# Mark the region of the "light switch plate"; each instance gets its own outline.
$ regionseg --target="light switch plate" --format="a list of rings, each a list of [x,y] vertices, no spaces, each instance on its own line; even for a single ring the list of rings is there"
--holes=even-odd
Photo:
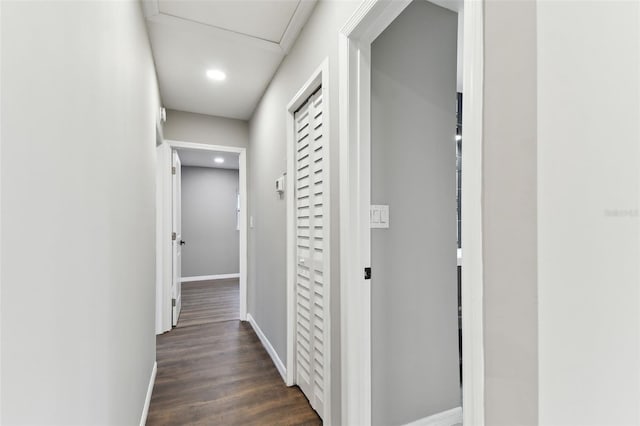
[[[389,205],[370,205],[370,227],[373,229],[389,228]]]
[[[380,223],[384,228],[388,228],[389,226],[389,206],[387,205],[381,205],[380,208]]]
[[[276,191],[277,193],[282,194],[285,192],[285,180],[284,176],[279,177],[281,178],[276,179],[275,183]]]
[[[371,223],[373,223],[377,224],[381,222],[380,220],[381,218],[381,212],[379,209],[375,208],[371,210]]]

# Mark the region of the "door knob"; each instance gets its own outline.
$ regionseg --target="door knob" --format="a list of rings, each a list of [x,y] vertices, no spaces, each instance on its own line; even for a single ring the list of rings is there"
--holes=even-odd
[[[180,240],[179,244],[181,245],[185,245],[186,244],[184,240]]]

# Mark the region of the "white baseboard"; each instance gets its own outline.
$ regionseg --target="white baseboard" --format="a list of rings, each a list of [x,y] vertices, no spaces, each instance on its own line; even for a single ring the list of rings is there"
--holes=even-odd
[[[286,384],[286,369],[283,363],[278,356],[275,350],[254,319],[249,312],[247,315],[247,321],[249,322],[262,343],[264,347],[270,356],[276,367],[282,377],[283,380]]]
[[[240,273],[234,273],[232,274],[228,274],[210,275],[202,276],[184,277],[180,278],[182,283],[189,282],[203,281],[210,280],[218,280],[227,279],[240,278]]]
[[[462,407],[457,407],[452,409],[441,412],[415,421],[407,424],[404,426],[452,426],[463,423],[462,411]]]
[[[157,362],[154,362],[151,374],[147,392],[140,421],[140,426],[145,426],[148,414],[152,394],[156,376],[157,372]]]

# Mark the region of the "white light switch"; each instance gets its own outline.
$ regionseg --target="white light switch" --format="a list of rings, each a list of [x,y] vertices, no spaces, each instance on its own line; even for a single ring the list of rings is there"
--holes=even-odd
[[[284,176],[279,177],[281,178],[276,179],[275,183],[276,191],[279,194],[283,194],[285,190],[284,188],[285,184],[285,180]]]
[[[370,210],[370,228],[389,228],[389,205],[371,205]]]
[[[380,223],[380,219],[381,213],[379,209],[376,208],[371,210],[371,222],[376,224]]]
[[[387,205],[384,205],[380,206],[380,224],[383,225],[387,225],[383,227],[389,228],[389,206]]]

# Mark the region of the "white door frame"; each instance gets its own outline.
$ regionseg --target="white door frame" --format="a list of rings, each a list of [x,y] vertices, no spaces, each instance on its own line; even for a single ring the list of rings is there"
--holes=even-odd
[[[296,144],[294,118],[295,111],[321,86],[323,91],[323,132],[329,141],[330,130],[329,109],[329,60],[326,58],[287,105],[286,110],[287,136],[286,214],[287,232],[287,249],[286,253],[287,275],[287,348],[286,383],[289,387],[295,385],[296,369],[296,256],[296,204],[294,187],[295,183],[295,156]],[[325,380],[324,389],[324,411],[322,415],[324,424],[331,425],[331,303],[330,299],[331,273],[323,275],[324,290],[325,314],[324,369]],[[327,214],[324,218],[324,246],[325,252],[324,260],[327,271],[331,271],[331,244],[330,167],[330,142],[325,142],[324,148],[327,161],[324,179],[326,191],[323,200]]]
[[[342,424],[371,424],[371,295],[369,283],[364,279],[364,268],[370,266],[370,235],[369,222],[370,190],[370,113],[371,77],[370,62],[371,44],[411,2],[410,0],[365,0],[339,32],[340,115],[340,235],[342,406]],[[463,420],[465,425],[482,426],[484,422],[483,292],[482,245],[482,114],[483,84],[483,0],[464,0],[464,86],[463,125],[465,142],[462,201],[464,221],[462,232],[463,260],[462,304],[463,320]]]
[[[240,320],[246,321],[247,317],[247,190],[246,167],[246,148],[188,142],[173,140],[165,140],[163,144],[172,149],[187,149],[207,151],[230,152],[239,154],[239,186],[240,200],[239,261],[240,276],[239,280]],[[162,307],[160,315],[162,327],[159,333],[165,332],[171,329],[171,279],[165,278],[158,280],[158,291],[162,296]],[[170,202],[162,202],[162,226],[157,236],[158,244],[165,248],[171,246],[171,221]],[[166,166],[165,171],[160,173],[163,178],[158,182],[162,187],[162,200],[171,200],[171,167],[169,154],[167,165],[164,160],[160,166]],[[171,273],[171,255],[163,257],[163,276]]]
[[[171,234],[173,230],[172,219],[172,153],[171,148],[168,144],[161,142],[156,148],[157,152],[156,189],[156,263],[156,334],[161,334],[172,329],[172,281],[173,277],[172,268],[172,245]]]
[[[161,168],[160,164],[162,164],[162,137],[159,129],[159,125],[156,125],[156,277],[155,328],[156,334],[160,334],[164,331],[163,316],[162,308],[163,308],[163,263],[163,247],[159,238],[163,228],[163,220],[161,204],[162,202],[162,192],[163,186]]]
[[[182,305],[182,284],[181,280],[182,276],[182,220],[181,222],[182,212],[181,192],[182,190],[181,177],[182,173],[181,168],[181,160],[178,152],[172,149],[171,151],[172,177],[171,175],[172,187],[171,201],[172,209],[172,216],[171,220],[172,224],[172,275],[171,286],[172,290],[171,294],[172,302],[172,326],[177,326]]]

